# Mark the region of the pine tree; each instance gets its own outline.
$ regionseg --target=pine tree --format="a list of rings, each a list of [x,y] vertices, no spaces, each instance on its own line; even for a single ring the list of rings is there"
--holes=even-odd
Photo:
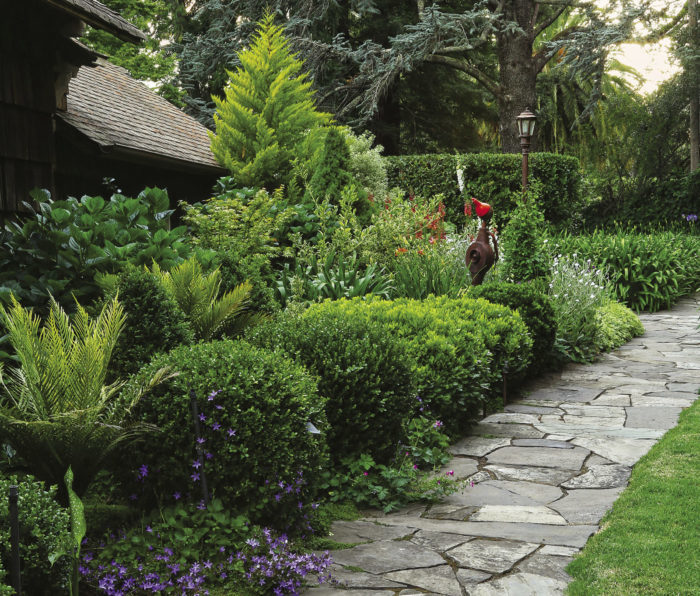
[[[221,164],[229,169],[238,185],[263,187],[272,190],[287,182],[292,169],[291,162],[305,135],[311,130],[330,123],[330,115],[316,110],[311,83],[301,71],[303,63],[292,54],[280,27],[274,25],[273,16],[268,14],[262,20],[249,48],[239,54],[241,65],[235,72],[228,72],[230,80],[225,90],[225,99],[213,98],[217,108],[214,118],[216,134],[210,133],[213,153]]]

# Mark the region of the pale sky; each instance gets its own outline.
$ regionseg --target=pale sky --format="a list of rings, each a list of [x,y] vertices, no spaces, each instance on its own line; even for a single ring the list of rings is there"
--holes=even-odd
[[[637,89],[640,93],[647,94],[655,90],[660,83],[668,79],[680,69],[677,63],[669,51],[669,40],[663,40],[659,43],[642,45],[634,44],[622,44],[619,49],[613,53],[614,57],[624,64],[635,68],[643,78],[643,82]],[[628,79],[634,84],[636,80]]]

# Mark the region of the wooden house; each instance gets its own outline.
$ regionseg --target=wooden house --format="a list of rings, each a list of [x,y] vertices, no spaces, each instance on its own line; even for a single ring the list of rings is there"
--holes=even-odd
[[[96,0],[2,0],[3,17],[0,23],[0,215],[20,211],[22,201],[28,200],[30,190],[37,187],[47,188],[57,197],[104,193],[103,179],[112,177],[125,193],[135,193],[147,186],[167,187],[173,199],[199,200],[207,197],[216,178],[225,173],[211,153],[205,128],[140,83],[131,79],[125,71],[109,63],[77,40],[86,24],[106,30],[126,41],[137,43],[146,38],[142,32]]]

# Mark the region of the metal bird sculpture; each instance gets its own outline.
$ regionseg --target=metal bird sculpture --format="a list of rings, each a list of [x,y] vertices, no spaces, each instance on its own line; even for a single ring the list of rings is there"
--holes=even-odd
[[[495,235],[489,230],[488,225],[493,214],[493,209],[489,204],[480,202],[475,198],[470,199],[475,207],[476,214],[481,220],[481,225],[477,233],[475,240],[467,248],[465,260],[472,277],[472,285],[476,286],[481,284],[485,276],[488,271],[498,259],[498,244]]]

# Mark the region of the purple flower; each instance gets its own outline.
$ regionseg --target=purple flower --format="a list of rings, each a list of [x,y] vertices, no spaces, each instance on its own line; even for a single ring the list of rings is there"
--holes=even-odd
[[[439,428],[443,426],[443,422],[439,420],[436,420],[436,421],[433,425],[434,428]]]
[[[205,414],[201,413],[199,416],[199,420],[202,421],[206,421],[207,418]]]
[[[148,466],[144,464],[142,464],[139,469],[138,476],[140,478],[144,478],[148,476]]]
[[[198,510],[202,510],[206,509],[206,505],[203,499],[201,499],[197,507]]]
[[[230,428],[227,431],[228,437],[231,437],[236,436],[237,431]]]
[[[199,469],[201,466],[201,464],[199,460],[194,460],[192,464],[192,467],[196,469]]]
[[[145,531],[149,533],[152,533],[153,531],[150,525],[147,525]]]
[[[210,393],[208,397],[208,401],[213,401],[213,399],[222,391],[220,390],[215,390]]]
[[[253,548],[257,548],[259,545],[259,541],[254,538],[249,538],[251,539],[246,540],[246,544],[247,544]]]
[[[198,472],[194,472],[191,476],[191,479],[196,482],[199,481],[200,477],[200,475]]]
[[[181,497],[181,493],[177,491],[173,494],[173,498],[176,500],[179,500]]]
[[[205,439],[201,437],[197,437],[196,441],[197,443],[197,444],[201,445],[205,443],[206,439]]]
[[[221,427],[220,423],[216,422],[215,421],[212,425],[212,430],[219,430]]]

